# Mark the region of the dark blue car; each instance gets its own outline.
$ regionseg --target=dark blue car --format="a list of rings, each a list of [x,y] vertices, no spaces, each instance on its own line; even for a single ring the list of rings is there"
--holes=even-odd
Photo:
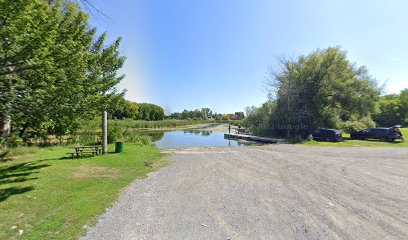
[[[396,139],[400,139],[401,137],[400,135],[395,132],[392,128],[379,127],[377,128],[369,128],[362,131],[357,131],[350,134],[351,139],[357,139],[361,140],[368,139],[378,139],[382,141],[393,141]]]
[[[319,141],[330,141],[337,142],[342,140],[342,134],[339,130],[333,129],[318,129],[312,133],[313,139]]]

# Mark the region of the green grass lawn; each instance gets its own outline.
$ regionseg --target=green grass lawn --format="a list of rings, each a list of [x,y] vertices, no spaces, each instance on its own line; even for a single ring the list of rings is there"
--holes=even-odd
[[[68,158],[66,152],[73,151],[65,147],[39,148],[18,148],[12,151],[10,159],[0,160],[0,239],[76,239],[86,231],[82,228],[86,224],[91,225],[95,223],[98,216],[104,212],[118,197],[122,189],[136,179],[145,177],[148,172],[152,171],[166,163],[161,154],[156,148],[149,146],[140,146],[132,144],[126,144],[124,153],[74,159]],[[109,146],[112,151],[113,146]]]
[[[403,135],[405,139],[405,142],[401,142],[400,140],[396,140],[393,142],[382,142],[378,140],[351,140],[349,134],[344,134],[343,132],[343,137],[344,141],[342,142],[335,142],[313,141],[305,141],[301,143],[302,145],[311,146],[326,146],[347,147],[408,147],[408,128],[402,128],[401,130]]]

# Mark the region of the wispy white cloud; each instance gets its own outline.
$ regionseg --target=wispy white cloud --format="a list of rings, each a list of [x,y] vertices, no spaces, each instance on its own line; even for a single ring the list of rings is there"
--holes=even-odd
[[[391,58],[390,61],[396,63],[394,62],[399,62],[399,59],[397,58]]]

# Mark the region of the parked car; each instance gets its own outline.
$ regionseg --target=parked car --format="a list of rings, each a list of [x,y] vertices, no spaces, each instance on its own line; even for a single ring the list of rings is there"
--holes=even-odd
[[[368,139],[378,139],[382,141],[392,141],[396,139],[400,139],[401,137],[400,135],[395,132],[392,128],[379,127],[377,128],[369,128],[362,131],[357,131],[350,134],[351,139],[357,139],[361,140]]]
[[[314,140],[323,141],[341,141],[342,139],[342,134],[339,130],[333,129],[319,129],[315,131],[312,134]]]

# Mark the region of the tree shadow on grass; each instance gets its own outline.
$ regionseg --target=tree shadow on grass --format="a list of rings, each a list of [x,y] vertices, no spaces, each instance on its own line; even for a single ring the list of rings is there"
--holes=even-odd
[[[13,159],[6,156],[9,154],[9,151],[3,151],[5,152],[0,152],[0,162],[5,162],[10,161]]]
[[[35,188],[32,186],[27,186],[23,187],[18,185],[28,181],[37,179],[38,178],[29,176],[35,173],[38,173],[40,169],[51,166],[52,165],[46,164],[40,164],[40,162],[44,160],[40,160],[38,161],[21,163],[10,165],[0,167],[0,187],[7,184],[17,184],[17,186],[14,186],[0,189],[0,202],[5,200],[10,196],[24,193],[32,190]]]
[[[0,202],[4,201],[5,200],[9,197],[14,195],[21,194],[32,190],[35,188],[32,186],[28,186],[30,187],[11,187],[3,189],[0,189]]]
[[[59,158],[59,160],[76,160],[87,159],[99,156],[100,155],[79,155],[81,156],[76,157],[78,156],[71,157],[73,156],[67,156]]]

